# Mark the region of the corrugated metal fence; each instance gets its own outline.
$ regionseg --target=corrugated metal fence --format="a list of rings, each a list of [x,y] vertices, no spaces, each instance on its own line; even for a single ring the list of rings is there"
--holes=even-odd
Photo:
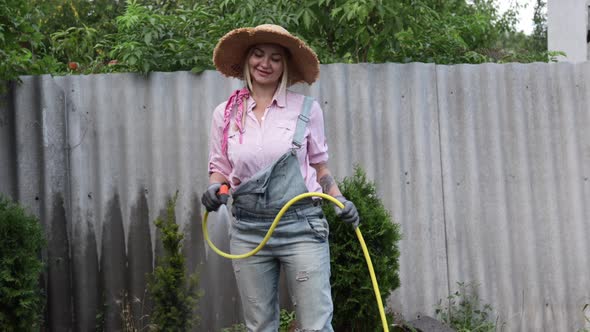
[[[312,86],[295,86],[295,90],[314,96],[323,106],[331,154],[331,169],[340,178],[352,174],[354,164],[362,165],[405,235],[401,245],[401,288],[389,299],[389,306],[409,319],[418,314],[434,315],[435,305],[457,289],[457,281],[478,283],[481,300],[494,306],[505,331],[576,331],[584,327],[583,305],[590,302],[590,95],[590,64],[536,64],[436,66],[431,64],[393,64],[323,65],[320,81]],[[102,312],[108,331],[116,330],[120,312],[116,301],[125,289],[133,297],[143,298],[146,279],[159,249],[153,219],[163,214],[166,201],[179,189],[177,219],[187,234],[185,246],[190,271],[199,271],[204,295],[200,302],[201,331],[218,331],[239,321],[240,308],[230,262],[207,250],[199,230],[202,212],[198,199],[207,182],[207,145],[211,111],[241,84],[210,71],[197,76],[186,72],[149,74],[148,78],[133,74],[51,77],[24,77],[21,85],[12,88],[0,106],[0,192],[16,198],[41,218],[48,235],[47,272],[44,279],[48,301],[47,326],[53,331],[90,331],[97,325],[97,314]],[[211,219],[211,237],[223,248],[227,248],[226,223]]]

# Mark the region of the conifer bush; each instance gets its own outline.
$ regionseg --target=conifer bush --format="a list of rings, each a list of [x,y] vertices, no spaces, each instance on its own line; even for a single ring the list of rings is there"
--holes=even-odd
[[[14,331],[25,332],[38,330],[41,323],[41,313],[44,304],[39,279],[43,268],[43,264],[40,258],[41,250],[45,244],[42,227],[36,217],[27,213],[20,205],[0,195],[0,326],[2,331],[10,332]]]
[[[173,198],[168,201],[165,219],[157,218],[155,222],[156,226],[161,233],[164,252],[163,257],[157,259],[157,265],[148,282],[148,291],[154,304],[150,317],[151,327],[158,331],[181,332],[188,331],[198,323],[198,317],[194,313],[201,295],[198,289],[198,274],[192,274],[187,277],[185,257],[182,253],[182,243],[184,236],[176,222],[175,209],[178,191]]]
[[[361,246],[351,225],[343,222],[337,218],[331,202],[326,202],[322,208],[329,223],[330,228],[331,274],[332,295],[334,304],[333,326],[336,331],[376,331],[381,325],[380,316],[365,258]],[[399,254],[398,243],[401,238],[399,225],[393,222],[392,218],[377,195],[374,183],[367,180],[366,174],[358,165],[352,177],[345,178],[338,184],[344,196],[355,204],[358,210],[361,221],[359,226],[369,251],[384,304],[388,296],[400,285],[399,274]]]

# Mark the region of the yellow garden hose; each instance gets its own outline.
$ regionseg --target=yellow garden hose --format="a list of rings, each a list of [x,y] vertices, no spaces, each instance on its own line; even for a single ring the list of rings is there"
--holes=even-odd
[[[342,209],[345,208],[343,204],[335,198],[326,194],[318,192],[310,192],[298,195],[285,204],[278,213],[275,218],[261,243],[254,249],[248,253],[240,254],[230,254],[222,251],[215,246],[210,239],[208,234],[207,227],[208,211],[206,211],[203,219],[202,226],[203,234],[205,239],[211,248],[218,254],[223,257],[231,259],[243,259],[254,255],[258,252],[265,246],[285,212],[296,202],[304,198],[315,197],[320,197],[328,200],[332,202]],[[355,232],[360,243],[367,263],[380,314],[384,331],[388,332],[388,326],[374,270],[371,259],[360,229],[356,226]]]

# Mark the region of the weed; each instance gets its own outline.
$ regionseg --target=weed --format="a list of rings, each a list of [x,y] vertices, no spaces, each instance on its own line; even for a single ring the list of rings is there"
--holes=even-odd
[[[135,332],[150,331],[154,330],[155,326],[147,323],[149,316],[148,314],[144,314],[144,307],[145,301],[136,297],[131,302],[127,292],[123,292],[123,293],[120,299],[115,302],[119,305],[121,311],[120,312],[122,323],[122,332]],[[133,307],[135,303],[140,305],[140,311],[139,313],[140,317],[136,318],[134,315],[132,307]],[[144,296],[145,299],[145,293]]]
[[[280,323],[278,332],[289,332],[293,330],[293,326],[296,322],[295,313],[285,309],[281,309],[280,314]],[[221,332],[248,332],[247,328],[244,324],[240,323],[241,324],[235,324],[228,328],[221,329]]]
[[[281,309],[280,314],[280,321],[279,332],[289,332],[289,331],[292,327],[292,325],[296,323],[295,318],[295,312],[288,311],[285,309]]]
[[[247,328],[244,324],[240,323],[241,324],[235,324],[228,328],[224,328],[220,331],[223,332],[248,332]]]
[[[435,310],[438,319],[446,323],[459,332],[491,332],[496,330],[496,323],[488,320],[492,313],[492,308],[489,304],[481,305],[477,292],[476,285],[469,283],[458,282],[459,290],[448,297],[448,305],[444,306],[441,299]]]

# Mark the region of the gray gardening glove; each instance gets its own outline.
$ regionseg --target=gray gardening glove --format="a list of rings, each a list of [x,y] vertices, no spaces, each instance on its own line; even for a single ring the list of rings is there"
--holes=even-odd
[[[361,221],[359,217],[358,212],[354,204],[343,196],[342,195],[334,197],[344,205],[344,209],[340,209],[337,205],[334,206],[336,214],[342,221],[352,224],[356,229]]]
[[[217,211],[222,204],[223,203],[221,199],[217,194],[221,186],[221,183],[212,183],[203,194],[201,200],[202,203],[205,207],[208,212]]]

